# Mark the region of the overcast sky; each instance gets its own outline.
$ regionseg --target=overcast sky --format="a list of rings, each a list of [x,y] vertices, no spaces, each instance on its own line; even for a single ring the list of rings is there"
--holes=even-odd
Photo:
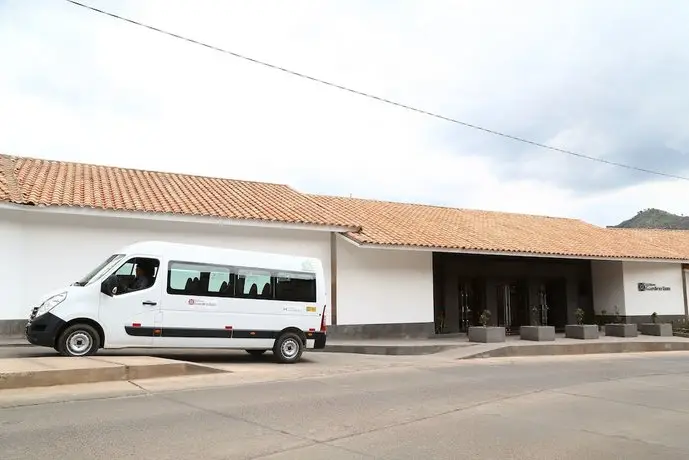
[[[323,86],[90,12],[61,0],[0,0],[0,150],[8,154],[291,184],[299,191],[581,218],[600,225],[615,224],[650,206],[689,215],[689,183],[612,167],[525,145]],[[82,0],[92,5],[265,61],[477,125],[613,161],[689,176],[689,1],[682,0],[546,0],[415,0],[264,1],[212,0]]]

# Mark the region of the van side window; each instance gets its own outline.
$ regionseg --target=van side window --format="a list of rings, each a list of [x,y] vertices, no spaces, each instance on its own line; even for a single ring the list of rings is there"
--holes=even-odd
[[[160,262],[156,259],[140,257],[136,257],[128,260],[119,267],[115,273],[118,288],[116,295],[121,295],[147,289],[154,285],[157,277]]]
[[[275,275],[275,299],[285,301],[312,302],[316,302],[316,280],[314,275],[310,273],[277,272]]]
[[[221,266],[181,262],[174,261],[169,263],[167,292],[170,294],[195,296],[233,297],[234,293],[234,285],[230,268]]]
[[[168,275],[167,292],[172,295],[222,297],[232,297],[245,299],[270,300],[311,303],[317,301],[316,277],[314,273],[308,273],[285,271],[273,271],[259,268],[239,267],[193,263],[194,262],[170,261],[168,268]]]
[[[130,276],[134,275],[135,264],[134,259],[131,259],[131,260],[122,265],[116,272],[115,274],[118,276]]]
[[[237,274],[238,286],[242,287],[241,291],[236,291],[238,297],[269,300],[273,299],[272,290],[272,281],[270,272],[265,270],[255,269],[239,268]]]

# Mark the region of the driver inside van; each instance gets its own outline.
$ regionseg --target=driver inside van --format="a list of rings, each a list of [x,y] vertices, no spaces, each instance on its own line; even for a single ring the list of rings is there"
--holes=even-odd
[[[132,284],[128,287],[127,291],[132,292],[148,288],[151,284],[152,276],[152,267],[145,264],[139,262],[136,266],[136,275],[134,279]]]

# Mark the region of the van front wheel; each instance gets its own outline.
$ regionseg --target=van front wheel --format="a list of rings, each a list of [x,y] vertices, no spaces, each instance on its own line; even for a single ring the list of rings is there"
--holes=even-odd
[[[279,337],[275,342],[273,349],[273,353],[277,362],[290,364],[298,362],[304,350],[304,345],[300,336],[292,332],[286,332]]]
[[[78,357],[94,355],[99,349],[99,336],[96,330],[88,324],[75,324],[65,329],[60,336],[57,343],[56,348],[59,353],[65,356]]]

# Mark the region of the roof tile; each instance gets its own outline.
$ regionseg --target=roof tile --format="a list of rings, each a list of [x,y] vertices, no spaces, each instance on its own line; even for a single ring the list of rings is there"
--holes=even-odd
[[[379,245],[420,247],[467,251],[513,253],[562,256],[617,258],[670,259],[689,260],[689,231],[666,232],[661,230],[653,231],[637,230],[632,232],[604,228],[573,219],[509,213],[448,208],[434,206],[326,196],[309,195],[316,201],[361,226],[361,232],[351,232],[346,235],[357,243]]]
[[[51,206],[87,207],[108,210],[179,214],[225,218],[341,226],[353,229],[346,235],[355,242],[374,245],[419,247],[466,251],[585,257],[689,260],[689,231],[618,229],[607,229],[573,219],[451,208],[413,204],[302,194],[285,185],[205,177],[0,155],[0,201]]]
[[[304,223],[350,227],[357,227],[286,185],[234,180],[138,170],[104,166],[19,157],[13,157],[14,175],[24,203],[37,205],[86,207],[108,210],[150,212],[271,221],[287,223]],[[7,202],[6,177],[0,184],[0,192]]]

